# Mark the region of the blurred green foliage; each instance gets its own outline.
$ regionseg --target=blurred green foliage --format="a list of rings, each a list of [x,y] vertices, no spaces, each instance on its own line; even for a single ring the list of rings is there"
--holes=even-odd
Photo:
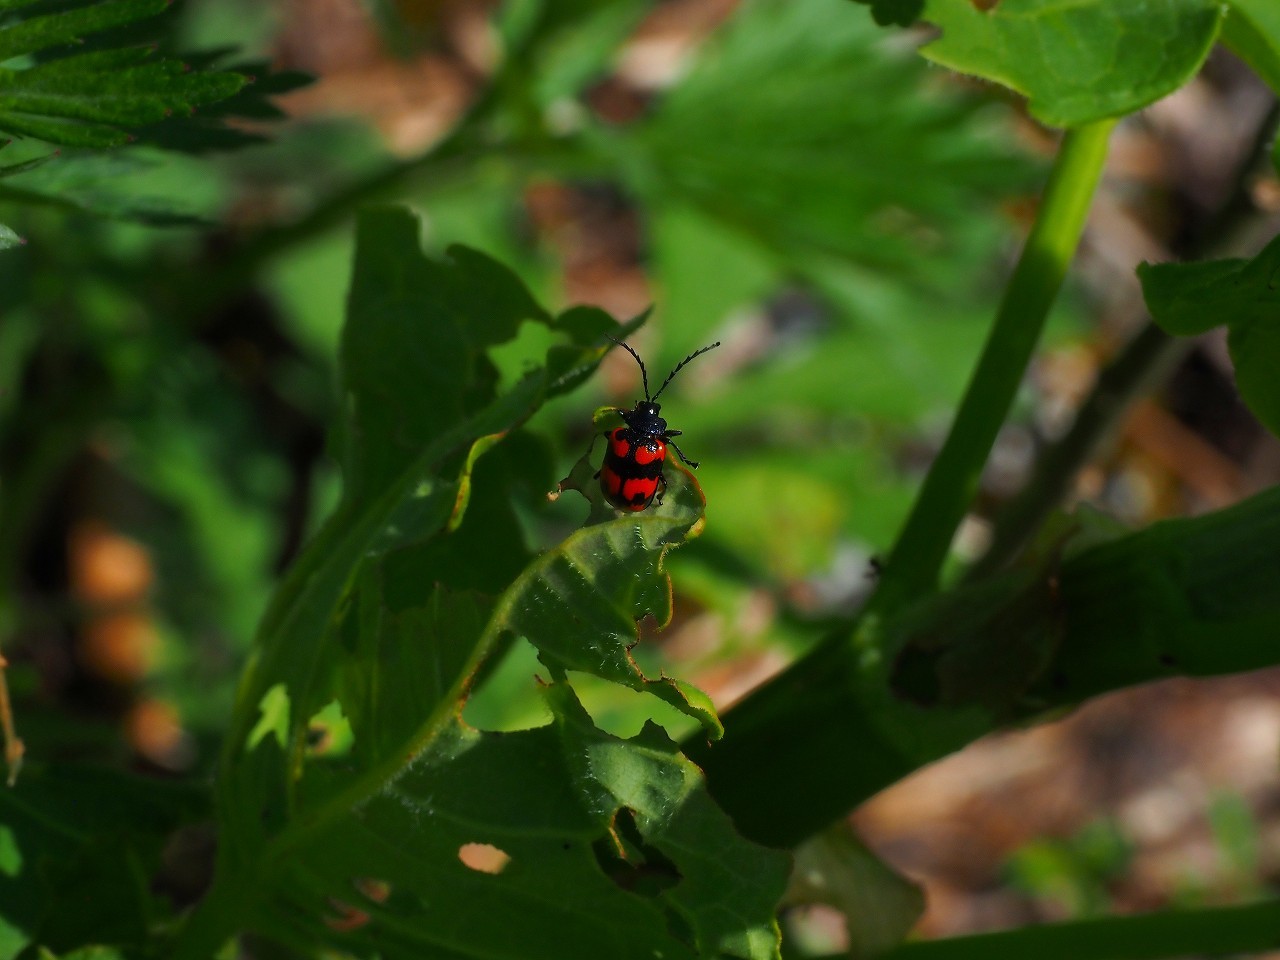
[[[720,732],[706,694],[677,678],[742,654],[800,656],[843,623],[873,586],[871,558],[892,548],[940,434],[979,357],[1013,237],[1015,204],[1039,185],[1043,165],[1017,145],[1011,113],[988,96],[951,86],[846,0],[748,0],[694,52],[667,86],[635,92],[634,116],[612,118],[595,96],[653,3],[513,0],[496,8],[490,24],[502,61],[452,133],[416,157],[397,156],[357,121],[284,119],[270,99],[305,82],[255,65],[220,71],[225,44],[263,57],[274,25],[258,4],[205,1],[101,37],[158,9],[150,0],[0,1],[0,129],[36,136],[7,146],[0,172],[0,534],[0,628],[30,770],[0,801],[0,956],[98,956],[212,952],[229,933],[252,928],[292,955],[592,957],[618,936],[616,955],[774,957],[783,858],[737,835],[671,737]],[[920,15],[946,30],[925,56],[1025,92],[1037,117],[1066,124],[1129,112],[1184,82],[1200,65],[1222,17],[1218,5],[1182,0],[1126,13],[1101,2],[1076,4],[1068,18],[1040,0],[1007,0],[985,18],[964,1],[874,2],[875,21],[907,25]],[[726,344],[664,394],[664,412],[701,468],[697,485],[673,466],[669,502],[633,523],[545,496],[560,476],[589,491],[593,408],[637,397],[635,370],[625,362],[592,379],[608,331],[631,334],[656,373],[713,338]],[[622,212],[655,309],[646,327],[565,302],[572,256],[536,221],[534,195],[547,186]],[[1122,853],[1095,838],[1025,850],[1014,870],[1027,887],[1086,913]],[[1226,304],[1235,348],[1249,324],[1240,386],[1271,422],[1273,338],[1253,298],[1168,276],[1171,311]],[[895,770],[993,725],[974,711],[890,729]],[[130,591],[96,595],[83,532],[104,528],[144,548]],[[917,908],[915,895],[870,858],[834,879],[843,903],[895,900],[892,940]],[[433,4],[372,4],[398,56],[447,44]],[[142,621],[139,661],[108,671],[86,651],[120,609]],[[1217,526],[1212,520],[1130,540],[1071,569],[1122,556],[1130,571]],[[1234,42],[1265,75],[1277,45],[1270,14],[1241,0]],[[713,639],[675,657],[631,628],[642,617],[713,625]],[[1234,595],[1183,625],[1255,633],[1272,606]],[[1062,698],[1169,671],[1121,657],[1072,677]],[[498,879],[455,862],[460,843],[499,846],[517,865]],[[1097,68],[1120,37],[1167,33],[1117,74]],[[1247,870],[1242,819],[1221,805],[1214,820],[1224,850]],[[934,637],[942,604],[884,630],[888,638]],[[1036,44],[1075,64],[1079,46],[1094,55],[1080,72],[1046,70],[1027,51]],[[874,722],[891,726],[924,714],[883,690]],[[1179,595],[1188,575],[1173,560],[1152,574],[1152,596]],[[180,916],[213,876],[209,818],[219,823],[215,892],[185,926]],[[366,202],[389,198],[422,211],[366,213],[358,251],[352,216]],[[961,590],[943,641],[987,611]],[[547,886],[593,898],[585,911],[547,911]],[[562,834],[573,838],[553,880],[520,871],[556,859]],[[972,629],[983,670],[1003,632]],[[1201,651],[1186,661],[1205,673],[1236,661]],[[124,771],[134,765],[180,779],[171,789]],[[1011,703],[1054,677],[1018,675]],[[1262,497],[1236,518],[1271,515]]]

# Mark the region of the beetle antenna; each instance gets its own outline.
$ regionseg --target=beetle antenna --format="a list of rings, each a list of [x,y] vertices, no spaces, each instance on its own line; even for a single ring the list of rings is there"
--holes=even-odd
[[[646,400],[650,400],[649,390],[647,378],[647,370],[642,360],[636,351],[625,342],[606,335],[609,340],[622,347],[633,356],[639,365],[642,372],[642,377]]]
[[[651,399],[655,401],[680,370],[691,361],[699,356],[719,347],[721,343],[717,341],[696,351],[688,356],[675,367]]]

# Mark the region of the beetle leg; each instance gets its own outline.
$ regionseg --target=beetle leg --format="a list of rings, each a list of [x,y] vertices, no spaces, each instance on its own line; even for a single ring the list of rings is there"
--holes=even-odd
[[[692,468],[696,470],[700,464],[696,461],[693,461],[686,457],[677,445],[672,441],[668,440],[669,444],[676,452],[682,461]],[[680,431],[675,431],[665,434],[669,438]]]
[[[657,495],[656,500],[656,505],[661,506],[667,490],[667,483],[664,475],[660,473],[657,478],[661,486],[660,491]]]

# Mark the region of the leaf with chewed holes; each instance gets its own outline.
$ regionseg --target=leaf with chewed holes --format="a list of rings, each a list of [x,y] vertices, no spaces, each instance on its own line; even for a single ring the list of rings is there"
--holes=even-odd
[[[515,505],[550,487],[551,457],[521,424],[541,402],[582,382],[603,354],[603,331],[628,332],[597,310],[576,308],[552,319],[504,267],[473,251],[455,250],[444,264],[422,256],[412,215],[386,209],[362,216],[343,352],[344,419],[337,447],[345,482],[343,501],[277,593],[245,681],[219,781],[220,859],[213,887],[178,939],[178,958],[205,957],[243,928],[289,945],[392,957],[777,958],[778,938],[772,912],[782,886],[786,858],[740,839],[705,794],[699,772],[656,726],[626,741],[596,730],[563,678],[567,671],[585,671],[657,696],[700,721],[708,737],[719,736],[719,723],[706,695],[672,678],[645,678],[630,655],[642,616],[668,621],[672,601],[664,554],[701,530],[704,499],[688,472],[670,465],[664,503],[627,516],[603,507],[553,549],[531,557]],[[516,635],[536,646],[554,681],[544,689],[553,723],[516,734],[481,733],[462,723],[461,709],[481,666]],[[503,391],[487,349],[514,336],[522,318],[546,324],[563,339],[521,382]],[[600,495],[585,458],[570,481],[600,508]]]
[[[534,644],[543,663],[558,676],[568,669],[585,672],[657,696],[700,722],[709,737],[718,738],[723,731],[709,698],[694,686],[672,678],[647,679],[629,652],[637,640],[636,622],[647,615],[661,627],[670,621],[672,610],[671,584],[662,564],[667,551],[702,531],[706,498],[689,471],[668,461],[664,469],[668,484],[662,504],[655,501],[643,511],[622,513],[605,504],[588,457],[582,458],[560,487],[579,491],[593,505],[586,525],[528,567],[506,598],[506,628]]]
[[[554,721],[543,727],[509,733],[480,732],[446,716],[428,745],[355,805],[332,817],[304,821],[271,877],[272,909],[263,912],[262,931],[282,941],[394,958],[440,957],[497,960],[692,960],[712,957],[769,960],[779,957],[779,939],[773,911],[787,879],[789,857],[742,840],[706,793],[702,775],[660,728],[651,724],[630,740],[597,730],[567,684],[555,683],[542,691]]]
[[[602,311],[577,307],[555,318],[541,308],[511,270],[475,250],[452,248],[446,261],[429,260],[420,249],[418,219],[405,209],[387,208],[365,211],[358,222],[356,259],[341,349],[343,412],[336,445],[344,476],[343,500],[282,581],[260,628],[257,648],[243,679],[218,785],[225,828],[249,854],[273,831],[272,819],[290,806],[306,756],[309,720],[335,699],[343,648],[335,630],[355,598],[365,567],[388,556],[394,569],[421,567],[419,578],[404,589],[407,607],[425,603],[434,581],[495,594],[507,586],[528,557],[504,487],[482,519],[499,521],[474,532],[464,529],[475,498],[474,474],[506,447],[516,428],[548,399],[567,391],[588,376],[604,353],[604,333],[623,329]],[[505,391],[487,349],[512,339],[525,320],[544,324],[560,336],[544,361]],[[249,741],[268,693],[280,686],[290,708],[284,760],[258,755],[262,747]],[[509,473],[520,476],[520,462]]]

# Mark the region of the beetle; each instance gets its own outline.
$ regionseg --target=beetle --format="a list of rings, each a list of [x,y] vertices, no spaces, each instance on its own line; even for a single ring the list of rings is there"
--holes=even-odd
[[[655,394],[650,395],[645,365],[636,351],[625,342],[609,337],[612,341],[629,352],[640,366],[646,399],[637,402],[631,411],[619,410],[625,426],[615,428],[605,433],[608,445],[601,468],[595,475],[600,481],[605,498],[618,509],[634,512],[644,511],[656,499],[660,505],[667,488],[663,469],[669,445],[691,469],[698,469],[698,462],[689,460],[674,442],[673,437],[682,435],[682,431],[668,429],[666,421],[661,417],[657,398],[682,368],[692,360],[719,346],[719,341],[696,351],[677,364]]]

